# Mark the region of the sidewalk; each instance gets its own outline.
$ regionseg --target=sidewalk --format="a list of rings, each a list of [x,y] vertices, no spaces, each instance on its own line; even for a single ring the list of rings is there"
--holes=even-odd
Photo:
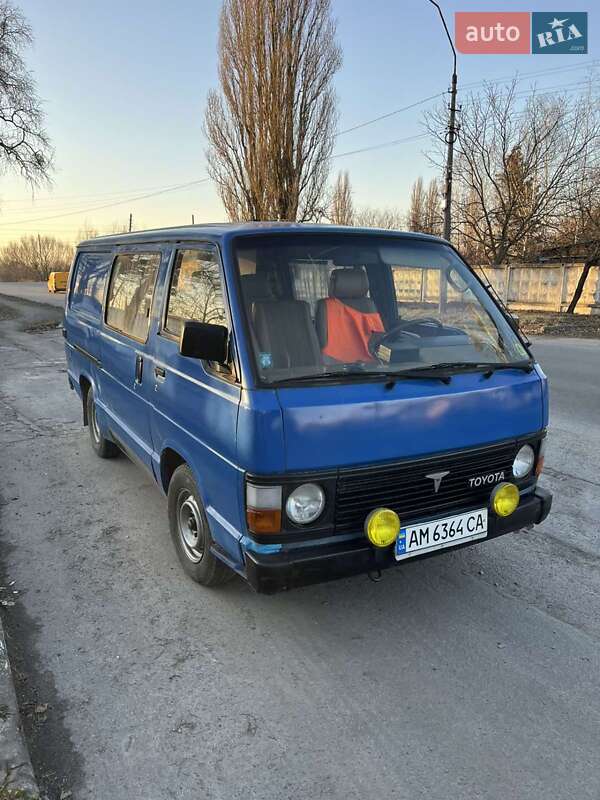
[[[33,773],[29,756],[22,732],[14,686],[1,619],[0,620],[0,800],[11,800],[16,797],[22,800],[34,800],[39,797],[39,791]]]

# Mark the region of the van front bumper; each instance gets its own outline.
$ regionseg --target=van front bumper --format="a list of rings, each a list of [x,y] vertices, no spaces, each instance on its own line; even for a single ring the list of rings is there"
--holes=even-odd
[[[246,577],[251,586],[259,593],[271,594],[289,589],[384,569],[406,562],[396,562],[392,547],[381,550],[374,548],[364,537],[348,541],[319,546],[296,548],[269,554],[246,551]],[[510,517],[500,518],[490,514],[488,518],[488,534],[486,538],[457,545],[449,549],[454,550],[491,539],[542,522],[549,514],[552,503],[552,493],[537,486],[534,492],[523,497],[518,508]],[[409,560],[428,558],[448,551],[443,549],[415,557]]]

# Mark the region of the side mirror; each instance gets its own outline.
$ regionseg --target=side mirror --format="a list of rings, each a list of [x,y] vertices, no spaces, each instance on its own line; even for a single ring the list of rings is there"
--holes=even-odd
[[[228,359],[228,348],[229,332],[225,326],[192,321],[186,321],[183,326],[179,342],[179,351],[183,356],[226,364]]]

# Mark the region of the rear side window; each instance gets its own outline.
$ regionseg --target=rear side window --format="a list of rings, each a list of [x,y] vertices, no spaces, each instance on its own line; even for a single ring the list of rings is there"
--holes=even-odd
[[[80,253],[76,261],[75,272],[69,303],[72,310],[98,318],[101,318],[103,300],[106,281],[110,265],[111,255],[107,253]]]
[[[176,257],[169,294],[165,330],[179,337],[184,321],[193,321],[227,325],[217,252],[215,247],[208,245],[200,249],[178,250]]]
[[[111,276],[106,306],[106,324],[139,341],[145,341],[148,333],[151,308],[156,276],[161,257],[159,253],[137,253],[119,255],[115,260]]]

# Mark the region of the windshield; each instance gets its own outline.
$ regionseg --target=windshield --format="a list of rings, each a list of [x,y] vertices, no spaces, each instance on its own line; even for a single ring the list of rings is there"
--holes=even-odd
[[[257,237],[238,237],[233,246],[257,370],[262,382],[273,383],[313,377],[317,380],[358,373],[385,374],[452,364],[481,364],[502,365],[529,360],[529,355],[490,297],[456,253],[445,244],[403,237],[357,234],[282,234]]]

